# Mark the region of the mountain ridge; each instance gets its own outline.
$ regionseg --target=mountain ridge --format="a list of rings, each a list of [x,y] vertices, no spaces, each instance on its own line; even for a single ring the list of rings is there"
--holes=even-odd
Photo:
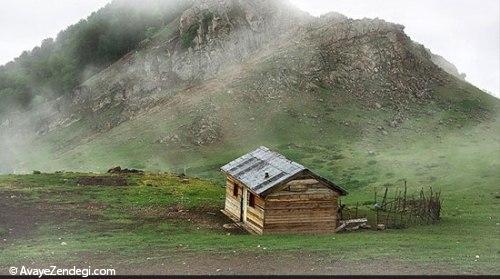
[[[187,9],[156,35],[103,71],[86,81],[69,96],[60,97],[29,119],[39,124],[26,126],[36,131],[26,145],[35,139],[40,142],[35,154],[44,154],[56,162],[51,168],[77,168],[122,163],[147,168],[178,168],[187,165],[205,171],[222,162],[216,154],[233,154],[252,145],[245,142],[279,144],[286,142],[301,145],[308,142],[336,142],[343,150],[358,142],[370,142],[392,137],[419,138],[424,134],[440,137],[452,130],[475,126],[485,121],[494,121],[498,106],[498,101],[443,70],[433,61],[434,57],[425,47],[414,42],[404,33],[404,26],[377,19],[352,20],[335,12],[316,18],[286,7],[284,12],[263,14],[257,11],[269,2],[259,0],[260,6],[245,6],[246,1],[223,1],[202,1]],[[10,164],[24,170],[35,161],[22,154],[20,161]],[[107,158],[101,153],[107,153],[99,146],[105,146],[112,154]],[[278,5],[283,1],[272,1]]]

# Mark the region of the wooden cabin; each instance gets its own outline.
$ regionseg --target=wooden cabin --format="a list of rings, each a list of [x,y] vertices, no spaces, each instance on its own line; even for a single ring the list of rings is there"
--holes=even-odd
[[[259,234],[288,233],[333,233],[339,224],[338,210],[338,203],[340,196],[348,194],[345,190],[331,182],[315,174],[298,163],[288,160],[283,156],[264,147],[260,147],[256,150],[245,155],[220,168],[227,177],[225,207],[223,213],[252,233]]]

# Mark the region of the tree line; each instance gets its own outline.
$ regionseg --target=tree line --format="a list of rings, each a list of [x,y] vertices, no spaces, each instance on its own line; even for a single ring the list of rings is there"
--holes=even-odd
[[[26,110],[37,104],[69,93],[77,86],[93,75],[115,62],[127,53],[136,48],[140,42],[151,37],[179,15],[190,2],[181,0],[115,0],[83,20],[59,33],[55,39],[45,39],[41,44],[30,51],[25,51],[18,57],[4,66],[0,66],[0,115],[8,109]]]

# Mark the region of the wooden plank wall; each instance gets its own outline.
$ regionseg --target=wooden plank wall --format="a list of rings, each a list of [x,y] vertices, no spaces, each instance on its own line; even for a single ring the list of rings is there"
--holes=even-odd
[[[264,214],[265,200],[259,197],[260,196],[255,196],[255,206],[253,207],[247,205],[247,208],[245,224],[246,225],[255,232],[259,234],[262,234],[264,229]],[[249,191],[248,196],[251,195]]]
[[[240,202],[243,192],[243,191],[242,187],[239,187],[238,195],[236,198],[233,194],[233,192],[234,186],[235,188],[237,184],[232,179],[228,178],[227,177],[226,186],[225,212],[228,214],[232,215],[234,219],[239,220],[240,218],[241,210],[240,206],[241,206]]]
[[[295,180],[286,185],[285,188],[266,197],[265,205],[264,234],[281,233],[330,233],[334,232],[337,225],[337,202],[339,194],[316,180],[308,179],[302,180]]]

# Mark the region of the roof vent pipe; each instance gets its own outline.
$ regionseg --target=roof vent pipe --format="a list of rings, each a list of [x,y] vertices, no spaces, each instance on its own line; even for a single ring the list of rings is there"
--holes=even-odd
[[[268,172],[265,172],[265,178],[268,179],[270,177]]]

